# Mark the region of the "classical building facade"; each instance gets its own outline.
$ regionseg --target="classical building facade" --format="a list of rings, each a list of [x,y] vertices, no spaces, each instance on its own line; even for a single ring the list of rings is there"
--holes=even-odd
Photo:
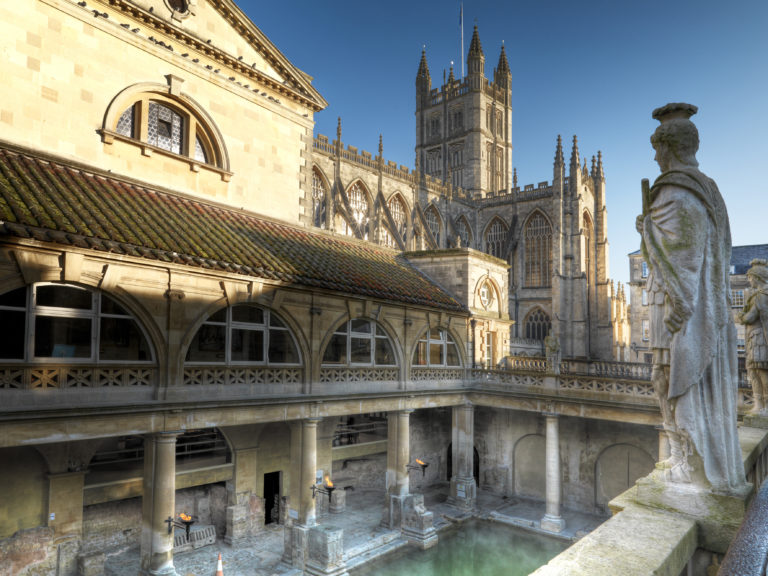
[[[401,167],[343,143],[313,134],[313,116],[327,105],[308,79],[231,0],[27,0],[0,8],[5,81],[0,104],[0,343],[0,558],[13,574],[102,575],[112,556],[132,547],[139,550],[138,574],[173,574],[174,553],[191,544],[170,525],[185,511],[221,539],[238,546],[275,522],[285,533],[284,561],[303,571],[309,562],[326,562],[323,573],[336,573],[332,534],[318,532],[314,493],[318,471],[380,494],[388,525],[423,547],[435,540],[430,516],[409,489],[413,453],[431,462],[422,482],[441,485],[457,507],[472,509],[479,489],[547,501],[547,527],[561,529],[560,506],[607,515],[608,502],[651,468],[657,458],[659,414],[643,367],[618,365],[627,354],[626,300],[608,279],[605,180],[599,154],[588,168],[574,138],[569,156],[557,139],[552,181],[518,188],[511,165],[510,75],[503,50],[493,82],[485,80],[479,34],[473,34],[469,76],[432,89],[425,55],[417,79],[419,135],[415,170]],[[560,350],[542,359],[544,338],[555,334]],[[320,538],[326,547],[315,557],[307,541]],[[368,441],[348,445],[365,423]],[[347,469],[351,453],[364,462]]]

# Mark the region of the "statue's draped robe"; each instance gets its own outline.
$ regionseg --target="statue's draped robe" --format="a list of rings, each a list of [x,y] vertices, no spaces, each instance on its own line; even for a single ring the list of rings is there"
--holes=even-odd
[[[651,189],[649,210],[644,219],[643,250],[650,269],[648,284],[651,300],[651,348],[669,349],[670,366],[669,399],[676,399],[675,421],[679,430],[688,435],[702,460],[707,479],[716,490],[731,491],[744,485],[744,469],[736,429],[737,407],[737,366],[736,333],[729,306],[729,270],[731,251],[731,238],[726,207],[715,183],[695,168],[665,172],[658,178]],[[691,313],[678,332],[670,332],[663,320],[674,300],[681,302]]]

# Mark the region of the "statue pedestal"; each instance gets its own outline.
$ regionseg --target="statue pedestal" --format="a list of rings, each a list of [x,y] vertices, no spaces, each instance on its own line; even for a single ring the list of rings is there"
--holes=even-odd
[[[743,425],[748,427],[764,429],[768,429],[768,413],[749,413],[744,416]]]
[[[424,504],[424,498],[422,494],[411,494],[404,497],[402,512],[402,522],[401,529],[403,536],[407,539],[409,543],[423,549],[427,549],[437,544],[438,538],[433,522],[433,513],[427,510]]]
[[[332,526],[314,526],[309,529],[308,548],[308,556],[305,569],[306,574],[313,576],[349,576],[343,558],[343,530]]]
[[[752,484],[747,484],[740,492],[728,494],[714,492],[698,485],[665,481],[663,477],[664,470],[656,470],[647,477],[639,479],[636,484],[636,491],[632,499],[636,504],[669,512],[687,517],[696,522],[699,534],[699,547],[718,553],[724,554],[742,522],[753,490]]]

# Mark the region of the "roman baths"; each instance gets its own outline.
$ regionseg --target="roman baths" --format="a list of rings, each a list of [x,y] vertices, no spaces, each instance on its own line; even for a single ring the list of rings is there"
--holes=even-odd
[[[731,247],[718,187],[695,168],[691,148],[694,105],[670,104],[653,112],[660,125],[652,140],[662,176],[645,190],[628,285],[609,277],[605,165],[600,150],[588,159],[576,136],[551,140],[551,179],[520,186],[512,160],[512,74],[503,42],[490,78],[477,24],[464,57],[468,70],[434,83],[425,49],[415,63],[416,154],[412,168],[384,159],[382,138],[376,155],[344,142],[341,119],[332,138],[315,132],[315,116],[329,105],[313,83],[232,0],[26,0],[0,8],[6,78],[0,110],[0,534],[0,573],[23,576],[232,575],[498,574],[671,575],[758,574],[741,567],[765,561],[767,551],[748,546],[765,523],[752,513],[767,498],[760,487],[768,471],[764,324],[768,245]],[[670,245],[659,219],[666,202],[677,202],[696,225],[674,222],[689,243]]]

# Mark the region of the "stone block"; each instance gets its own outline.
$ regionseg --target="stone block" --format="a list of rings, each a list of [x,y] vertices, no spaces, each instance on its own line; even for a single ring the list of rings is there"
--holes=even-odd
[[[648,476],[637,481],[634,502],[640,505],[682,515],[694,521],[698,528],[700,547],[713,552],[724,554],[742,522],[745,514],[749,498],[754,490],[749,483],[742,492],[737,494],[727,494],[717,493],[692,484],[667,482],[660,476],[664,471],[657,470]]]
[[[427,510],[424,504],[424,496],[421,494],[411,494],[404,497],[403,504],[401,530],[408,542],[422,549],[427,549],[437,544],[438,538],[434,525],[433,517],[433,513]]]
[[[104,574],[104,566],[106,557],[104,553],[97,552],[92,554],[80,556],[78,559],[78,572],[80,576],[100,576]]]
[[[306,567],[307,574],[314,576],[347,576],[347,572],[343,557],[343,529],[331,526],[315,526],[310,528],[308,542],[309,546]]]
[[[343,512],[346,508],[346,490],[340,490],[336,489],[331,495],[330,499],[329,512],[333,514],[337,514]]]

